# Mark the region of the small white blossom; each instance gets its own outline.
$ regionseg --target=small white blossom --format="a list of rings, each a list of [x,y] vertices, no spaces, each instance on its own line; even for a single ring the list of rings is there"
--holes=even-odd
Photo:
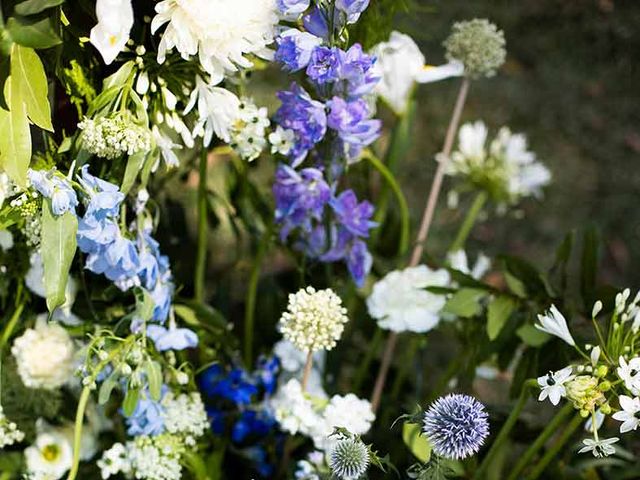
[[[122,114],[112,118],[108,117],[101,117],[94,119],[86,118],[77,124],[82,133],[82,144],[85,149],[96,156],[112,160],[124,155],[132,155],[139,152],[144,152],[151,149],[151,132],[147,129],[136,124],[126,118]]]
[[[179,434],[184,436],[186,445],[194,445],[197,439],[203,435],[209,426],[207,415],[200,394],[195,391],[190,394],[182,394],[176,397],[173,393],[169,393],[163,398],[162,403],[164,408],[163,412],[164,424],[166,431],[173,434]]]
[[[555,305],[551,305],[550,309],[543,315],[538,315],[539,324],[535,324],[536,328],[547,333],[558,337],[570,345],[575,347],[575,342],[568,328],[567,323],[565,318]]]
[[[625,433],[637,429],[640,424],[640,398],[636,397],[634,398],[624,395],[619,395],[619,402],[622,410],[613,414],[612,417],[616,420],[623,422],[620,428],[620,433]]]
[[[4,202],[8,197],[12,195],[14,190],[13,185],[8,175],[4,172],[0,171],[0,208],[4,203]]]
[[[424,265],[392,271],[374,285],[372,292],[367,301],[368,313],[378,321],[379,327],[397,332],[409,331],[418,332],[426,332],[436,327],[440,319],[440,312],[446,302],[445,296],[427,292],[426,287],[443,287],[448,285],[450,280],[449,273],[445,269],[433,270]]]
[[[574,378],[572,374],[572,367],[567,367],[554,373],[550,372],[546,375],[537,378],[538,385],[541,387],[541,391],[538,400],[543,401],[548,397],[550,401],[553,405],[557,405],[562,397],[566,397],[566,387],[563,385]]]
[[[291,379],[284,385],[279,388],[276,394],[270,401],[270,405],[274,412],[275,417],[282,430],[293,435],[300,433],[309,437],[322,422],[322,418],[316,410],[312,397],[304,392],[300,383],[297,379]]]
[[[13,422],[9,421],[4,414],[2,406],[0,406],[0,450],[4,449],[7,446],[13,445],[15,443],[20,443],[24,438],[24,433],[18,429],[17,425]]]
[[[144,436],[136,437],[133,442],[127,442],[127,448],[132,470],[135,474],[135,478],[149,480],[180,480],[182,477],[182,466],[180,462],[180,457],[183,449],[180,439],[169,435],[164,434],[154,437],[148,437]]]
[[[34,328],[26,330],[23,335],[15,339],[11,352],[16,359],[18,372],[25,386],[32,388],[54,389],[60,387],[72,378],[74,370],[74,359],[75,349],[72,339],[64,328],[57,324],[47,324],[46,321],[38,320]]]
[[[620,379],[624,381],[625,387],[634,395],[640,395],[640,357],[633,357],[628,363],[623,357],[619,357],[619,366],[617,369],[617,373]]]
[[[263,107],[259,108],[250,99],[242,99],[239,108],[239,115],[233,125],[231,132],[231,145],[241,158],[248,161],[253,161],[259,156],[267,145],[266,130],[270,123],[267,109]]]
[[[330,437],[336,427],[344,428],[355,435],[364,435],[369,431],[375,418],[370,402],[359,398],[351,393],[344,396],[336,395],[332,397],[322,413],[322,422],[315,430],[312,434],[315,447],[325,451],[330,451],[338,441],[338,437]]]
[[[295,134],[293,130],[287,129],[283,129],[279,124],[275,131],[269,134],[268,139],[271,145],[272,145],[271,150],[272,154],[278,153],[282,155],[287,155],[290,151],[294,144]]]
[[[126,446],[120,443],[116,443],[109,449],[104,451],[101,459],[97,461],[97,465],[101,472],[102,479],[104,480],[121,473],[127,477],[130,475],[132,467],[131,462],[128,457],[128,452]]]
[[[461,249],[454,252],[448,253],[447,258],[452,269],[454,269],[471,276],[476,279],[481,279],[488,271],[491,265],[490,259],[482,253],[479,253],[473,268],[470,268],[467,256],[464,250]]]
[[[597,458],[607,457],[615,453],[615,448],[611,445],[619,441],[619,438],[613,436],[613,438],[597,440],[593,439],[584,439],[582,443],[586,446],[579,450],[579,454],[580,453],[592,452],[593,456]]]
[[[595,346],[592,350],[590,355],[590,359],[592,364],[592,366],[596,366],[599,360],[601,354],[601,350],[600,346]]]
[[[113,62],[117,56],[124,48],[129,38],[130,31],[134,22],[134,14],[131,0],[97,0],[96,5],[96,16],[98,20],[98,24],[91,29],[90,36],[91,43],[99,51],[106,65]]]
[[[316,291],[313,287],[308,287],[290,295],[287,310],[283,313],[279,323],[280,332],[299,349],[308,352],[315,352],[321,350],[330,350],[335,347],[336,343],[340,338],[344,329],[344,325],[348,320],[346,309],[342,305],[342,300],[330,289]]]

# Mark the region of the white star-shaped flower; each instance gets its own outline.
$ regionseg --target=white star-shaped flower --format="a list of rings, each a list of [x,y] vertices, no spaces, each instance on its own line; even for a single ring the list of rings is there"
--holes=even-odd
[[[571,365],[561,370],[554,373],[550,371],[547,375],[539,377],[537,380],[541,390],[538,400],[543,401],[548,397],[550,401],[553,405],[557,405],[562,397],[566,396],[566,390],[564,384],[573,378]]]

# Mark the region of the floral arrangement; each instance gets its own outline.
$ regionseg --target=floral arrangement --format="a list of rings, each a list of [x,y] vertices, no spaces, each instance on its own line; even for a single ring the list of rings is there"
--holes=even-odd
[[[355,0],[82,0],[21,0],[2,3],[0,192],[0,478],[197,480],[232,478],[358,479],[367,478],[579,478],[594,478],[631,467],[633,435],[640,423],[640,298],[597,283],[597,234],[587,230],[579,249],[569,233],[549,273],[521,258],[505,255],[490,259],[479,251],[473,265],[464,247],[475,225],[487,215],[515,215],[519,204],[541,199],[552,174],[528,147],[526,136],[501,126],[493,136],[484,121],[461,122],[472,84],[498,74],[507,56],[505,34],[485,18],[456,22],[443,44],[444,65],[431,66],[411,36],[392,30],[393,14],[411,2]],[[441,81],[458,82],[459,90],[441,152],[431,152],[435,172],[415,234],[408,201],[395,174],[409,146],[418,85]],[[444,254],[427,243],[444,184],[450,210],[462,213],[459,230]],[[543,408],[546,401],[560,408],[545,426],[525,425],[528,408]],[[491,381],[506,384],[510,391],[500,402],[487,393]],[[439,360],[429,355],[432,340],[455,346]],[[587,432],[580,449],[569,446],[583,423]],[[511,442],[516,425],[533,440]],[[580,256],[579,276],[572,275],[574,256]]]

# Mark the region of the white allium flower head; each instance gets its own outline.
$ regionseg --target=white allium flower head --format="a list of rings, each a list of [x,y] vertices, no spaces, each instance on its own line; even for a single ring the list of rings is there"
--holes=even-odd
[[[302,289],[295,294],[290,294],[287,311],[283,313],[279,323],[279,328],[285,339],[289,340],[299,349],[306,352],[333,349],[343,333],[344,325],[348,320],[346,309],[342,305],[342,300],[330,289],[316,291],[313,287]]]
[[[543,315],[538,315],[539,324],[535,324],[536,328],[549,334],[556,336],[572,346],[575,346],[575,342],[568,328],[567,323],[565,318],[555,305],[551,305],[550,309]]]
[[[564,385],[575,377],[572,374],[572,368],[570,366],[554,373],[550,372],[546,375],[537,378],[538,385],[542,388],[538,398],[539,401],[543,401],[548,397],[550,401],[553,405],[557,405],[562,397],[566,397],[566,389]]]
[[[376,92],[399,116],[406,112],[413,88],[416,83],[428,83],[463,74],[464,68],[462,64],[456,61],[437,67],[425,65],[425,58],[417,45],[411,37],[397,31],[393,31],[388,41],[380,43],[372,48],[372,53],[376,58],[374,69],[381,79],[376,86]]]
[[[158,47],[158,62],[163,63],[168,52],[175,48],[184,59],[197,55],[202,66],[207,72],[218,79],[222,78],[226,72],[234,72],[240,68],[247,68],[253,66],[248,55],[255,55],[265,58],[270,58],[271,54],[268,47],[273,41],[278,20],[275,0],[163,0],[156,4],[156,14],[152,21],[151,30],[154,34],[162,25],[167,24]]]
[[[60,478],[71,468],[73,455],[73,448],[69,436],[59,429],[48,426],[41,419],[36,423],[37,431],[37,436],[33,444],[25,449],[24,453],[26,466],[28,472],[38,478],[46,478],[56,480]]]
[[[106,65],[113,62],[117,56],[124,48],[129,38],[130,31],[134,23],[134,14],[131,0],[97,0],[96,5],[96,15],[99,23],[91,29],[90,36],[91,44],[100,52]]]
[[[11,352],[16,359],[18,372],[25,386],[32,388],[55,389],[60,387],[72,378],[74,370],[74,359],[75,349],[73,341],[65,329],[56,323],[49,323],[40,319],[36,323],[35,328],[26,330],[23,335],[15,339]]]
[[[448,285],[450,281],[449,273],[445,269],[432,270],[424,265],[392,271],[374,285],[372,292],[367,301],[368,313],[378,321],[380,328],[391,330],[395,332],[411,331],[416,332],[426,332],[436,327],[440,319],[440,312],[446,302],[444,295],[439,295],[428,292],[426,287],[443,287]]]

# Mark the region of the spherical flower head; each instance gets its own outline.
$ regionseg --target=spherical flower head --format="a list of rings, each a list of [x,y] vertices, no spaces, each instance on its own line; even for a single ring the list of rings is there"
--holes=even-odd
[[[424,418],[423,432],[428,438],[436,454],[449,459],[464,459],[478,452],[484,441],[489,436],[489,428],[488,417],[484,405],[471,396],[460,394],[450,394],[435,401],[425,413]]]
[[[60,387],[72,378],[74,370],[74,361],[75,349],[72,339],[64,328],[57,324],[50,324],[43,320],[38,320],[34,328],[26,330],[23,335],[15,340],[11,351],[16,359],[18,372],[25,386],[32,388],[39,388],[52,390]]]
[[[330,289],[316,291],[313,287],[309,287],[289,296],[289,301],[287,309],[283,314],[280,320],[280,329],[285,339],[289,340],[299,349],[306,352],[332,349],[343,333],[344,325],[348,320],[346,309],[342,305],[341,299]]]
[[[492,77],[505,61],[506,57],[506,43],[503,31],[498,29],[496,25],[485,19],[474,19],[469,21],[458,22],[453,25],[452,32],[445,42],[446,56],[449,61],[458,60],[464,64],[466,75],[471,78]]]
[[[367,470],[369,463],[369,452],[366,446],[361,440],[354,438],[339,440],[330,453],[329,463],[333,474],[338,478],[342,480],[355,480],[361,478]]]

